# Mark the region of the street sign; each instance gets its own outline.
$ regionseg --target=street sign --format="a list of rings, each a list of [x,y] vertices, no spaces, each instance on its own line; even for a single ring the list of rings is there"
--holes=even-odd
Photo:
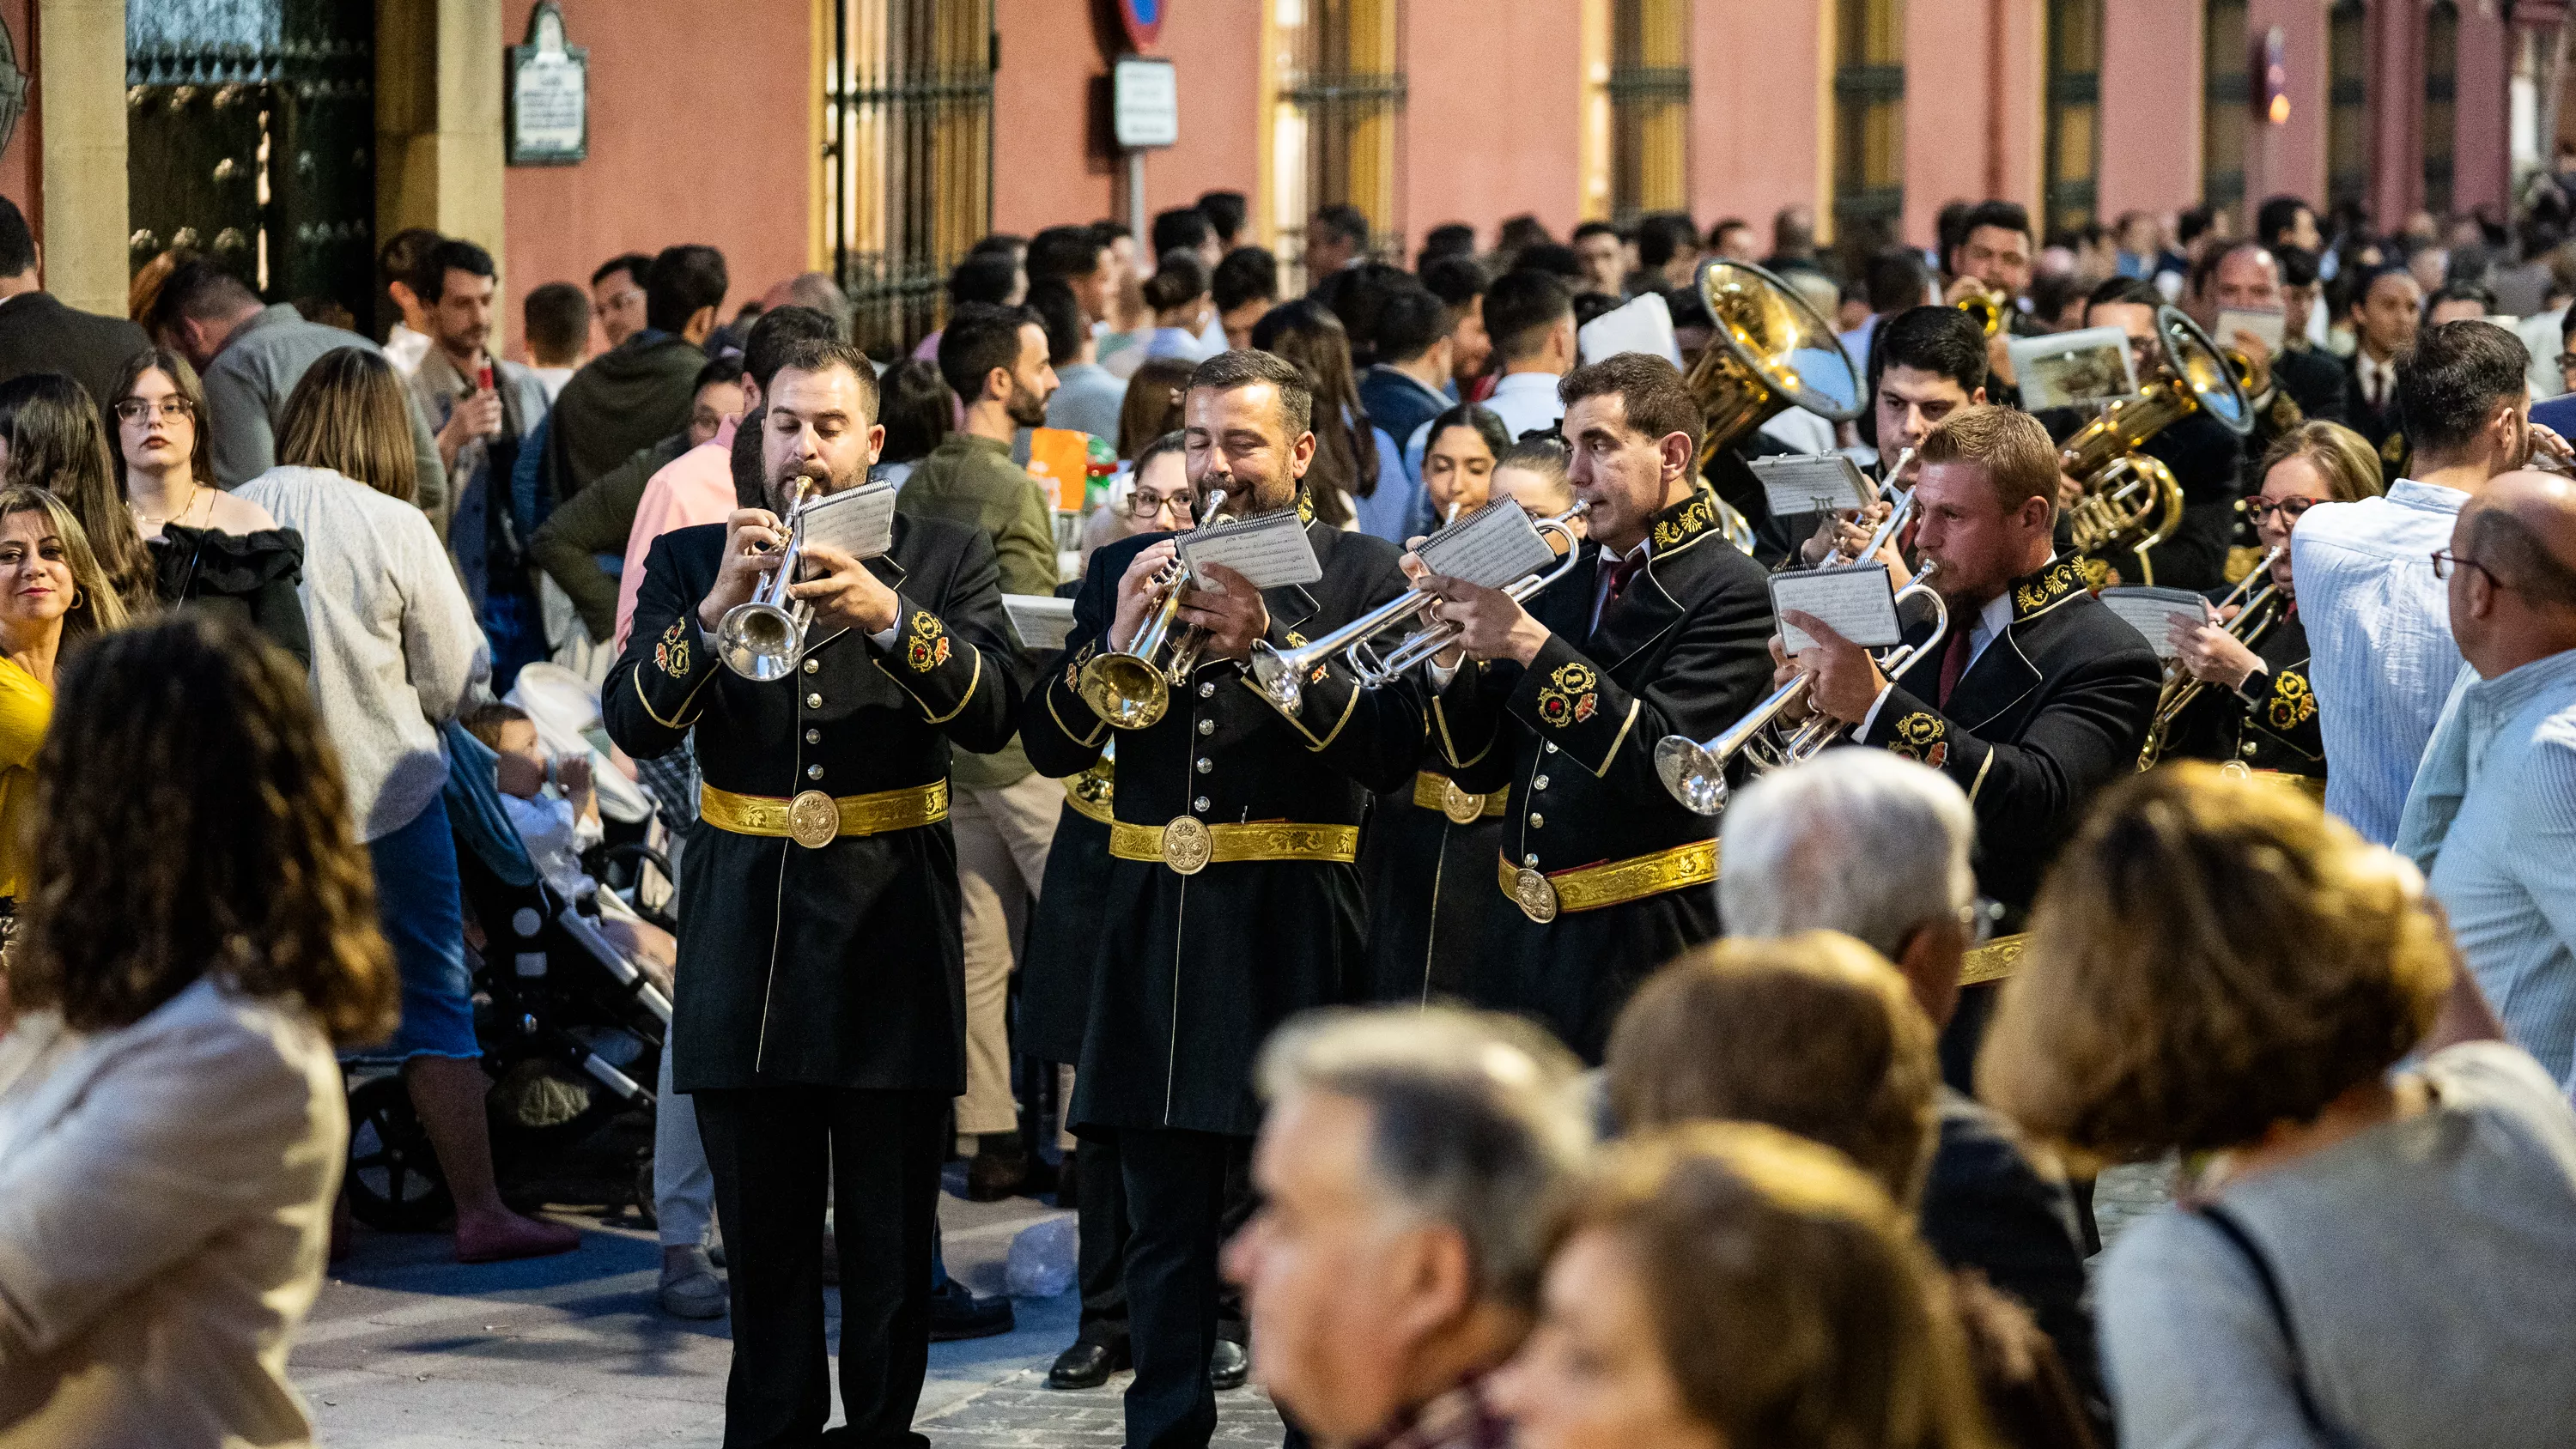
[[[1168,0],[1120,0],[1119,13],[1122,24],[1133,48],[1139,51],[1151,50],[1155,45]]]
[[[1176,71],[1172,61],[1125,56],[1116,62],[1113,74],[1113,114],[1116,145],[1131,150],[1172,146],[1179,139]]]

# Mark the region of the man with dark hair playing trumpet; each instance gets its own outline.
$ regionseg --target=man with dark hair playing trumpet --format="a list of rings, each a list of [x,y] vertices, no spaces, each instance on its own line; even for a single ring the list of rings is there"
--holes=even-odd
[[[1589,1061],[1599,1062],[1611,1023],[1636,983],[1683,949],[1717,935],[1715,822],[1682,806],[1660,782],[1653,754],[1666,735],[1710,736],[1743,714],[1762,696],[1771,613],[1764,571],[1723,537],[1716,499],[1694,470],[1705,414],[1668,362],[1629,352],[1574,370],[1561,381],[1571,486],[1588,509],[1582,555],[1565,579],[1522,604],[1503,591],[1434,575],[1420,581],[1440,598],[1432,616],[1459,629],[1459,649],[1436,665],[1432,737],[1445,769],[1463,792],[1510,791],[1485,942],[1463,985],[1471,1002],[1538,1017]]]
[[[1974,864],[1981,892],[2006,908],[2010,925],[2027,909],[2041,874],[2095,791],[2134,769],[2162,681],[2158,658],[2144,639],[2090,595],[2073,560],[2057,556],[2052,540],[2058,457],[2043,427],[2030,415],[1993,406],[1956,411],[1922,441],[1914,540],[1949,611],[1944,646],[1924,652],[1896,679],[1887,678],[1869,652],[1811,616],[1791,611],[1782,616],[1818,642],[1791,660],[1774,639],[1778,683],[1807,674],[1806,706],[1850,727],[1856,743],[1894,750],[1942,771],[1968,792],[1979,822]],[[1943,1041],[1944,1074],[1963,1091],[1991,993],[1970,990]]]
[[[1354,853],[1368,795],[1410,780],[1425,729],[1421,699],[1410,682],[1363,690],[1338,659],[1303,672],[1297,711],[1274,708],[1243,668],[1258,642],[1287,650],[1339,627],[1406,590],[1393,545],[1312,521],[1300,482],[1314,454],[1311,391],[1300,369],[1268,353],[1234,350],[1199,364],[1184,399],[1185,460],[1202,527],[1219,511],[1236,520],[1297,511],[1322,573],[1314,583],[1256,590],[1242,574],[1211,564],[1189,583],[1170,583],[1175,536],[1155,533],[1103,546],[1089,566],[1065,652],[1023,711],[1022,742],[1040,772],[1065,777],[1092,766],[1120,720],[1106,895],[1071,1114],[1075,1131],[1114,1139],[1131,1223],[1125,1270],[1135,1380],[1126,1397],[1126,1442],[1137,1449],[1189,1449],[1207,1444],[1217,1419],[1208,1373],[1217,1329],[1218,1255],[1229,1174],[1245,1172],[1259,1111],[1250,1076],[1261,1041],[1298,1010],[1357,1000],[1364,967],[1364,906]],[[1140,659],[1175,586],[1183,663],[1166,650]]]
[[[846,343],[808,340],[793,347],[773,379],[759,433],[767,506],[661,536],[649,553],[629,643],[603,688],[608,733],[636,758],[658,757],[692,738],[705,785],[680,877],[674,1086],[695,1104],[729,1257],[734,1357],[725,1399],[729,1444],[814,1443],[830,1413],[819,1224],[831,1174],[841,1295],[839,1375],[847,1435],[857,1442],[898,1443],[907,1437],[926,1369],[935,1214],[951,1098],[964,1087],[963,966],[955,847],[947,824],[950,746],[989,754],[1009,739],[1020,699],[992,544],[982,532],[944,520],[896,518],[888,552],[866,561],[814,542],[787,593],[811,618],[768,639],[782,673],[758,682],[718,660],[723,641],[742,638],[731,616],[775,575],[798,494],[836,495],[863,485],[882,441],[874,370]]]

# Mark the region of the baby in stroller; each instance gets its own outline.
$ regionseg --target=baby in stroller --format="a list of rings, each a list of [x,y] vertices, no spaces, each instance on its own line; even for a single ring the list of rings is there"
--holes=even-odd
[[[511,704],[493,702],[473,707],[460,720],[467,730],[496,753],[495,776],[504,811],[545,883],[565,899],[597,912],[599,931],[669,996],[677,944],[670,933],[636,916],[615,893],[602,891],[584,869],[581,856],[603,838],[589,759],[577,756],[551,760],[528,713]],[[545,793],[550,782],[560,793]]]

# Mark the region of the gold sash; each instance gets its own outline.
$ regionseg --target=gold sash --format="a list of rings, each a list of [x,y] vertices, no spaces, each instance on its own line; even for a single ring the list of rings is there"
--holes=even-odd
[[[702,783],[701,816],[711,824],[734,834],[790,838],[809,848],[818,848],[842,836],[865,836],[928,825],[948,818],[950,782],[942,780],[926,785],[838,798],[808,790],[790,799],[738,794]]]

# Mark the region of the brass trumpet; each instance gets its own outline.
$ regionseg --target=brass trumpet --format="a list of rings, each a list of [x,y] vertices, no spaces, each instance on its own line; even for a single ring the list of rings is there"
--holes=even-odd
[[[2178,658],[2167,666],[2167,673],[2137,767],[2141,772],[2154,767],[2167,743],[2171,726],[2208,685],[2186,671]],[[2284,550],[2275,547],[2220,603],[2219,608],[2241,603],[2238,613],[2222,626],[2225,632],[2250,647],[2257,628],[2270,622],[2264,610],[2278,592],[2270,571]]]
[[[1982,286],[1978,290],[1963,297],[1955,306],[1976,321],[1986,337],[1991,338],[2003,331],[2012,308],[2008,294]]]
[[[715,644],[717,655],[726,666],[747,679],[766,683],[792,674],[804,652],[804,636],[812,614],[811,603],[788,595],[802,561],[804,511],[813,496],[811,479],[799,479],[797,497],[784,524],[787,539],[774,570],[755,587],[752,599],[731,608],[720,619]]]
[[[1187,564],[1178,557],[1155,579],[1146,619],[1125,650],[1107,650],[1083,664],[1077,678],[1077,692],[1104,721],[1119,729],[1145,729],[1159,721],[1168,710],[1170,689],[1185,682],[1194,669],[1203,642],[1196,631],[1177,622],[1181,588],[1191,581]],[[1215,522],[1226,499],[1225,490],[1212,490],[1205,514],[1194,531],[1203,532]]]
[[[1381,688],[1448,649],[1460,633],[1456,625],[1438,621],[1409,635],[1382,657],[1371,646],[1372,639],[1418,617],[1438,599],[1418,586],[1316,640],[1289,650],[1279,650],[1265,641],[1255,641],[1249,662],[1256,686],[1272,705],[1293,718],[1301,712],[1303,680],[1315,667],[1341,655],[1362,688]],[[1580,540],[1572,530],[1573,521],[1588,512],[1589,504],[1580,501],[1562,514],[1532,521],[1537,532],[1559,538],[1565,547],[1561,559],[1552,567],[1517,580],[1502,590],[1516,601],[1525,601],[1569,572],[1579,559]],[[1489,506],[1518,507],[1507,500]]]
[[[1731,794],[1725,770],[1740,755],[1762,772],[1811,758],[1847,734],[1850,724],[1813,713],[1784,735],[1779,731],[1783,713],[1803,700],[1811,682],[1805,673],[1783,685],[1726,730],[1705,742],[1678,735],[1666,736],[1655,750],[1656,770],[1669,792],[1685,807],[1698,814],[1715,816],[1724,810]],[[1943,642],[1951,622],[1947,606],[1931,582],[1939,565],[1930,563],[1894,598],[1901,614],[1909,597],[1918,599],[1929,607],[1934,623],[1931,633],[1915,645],[1893,647],[1872,657],[1883,674],[1894,679]]]

